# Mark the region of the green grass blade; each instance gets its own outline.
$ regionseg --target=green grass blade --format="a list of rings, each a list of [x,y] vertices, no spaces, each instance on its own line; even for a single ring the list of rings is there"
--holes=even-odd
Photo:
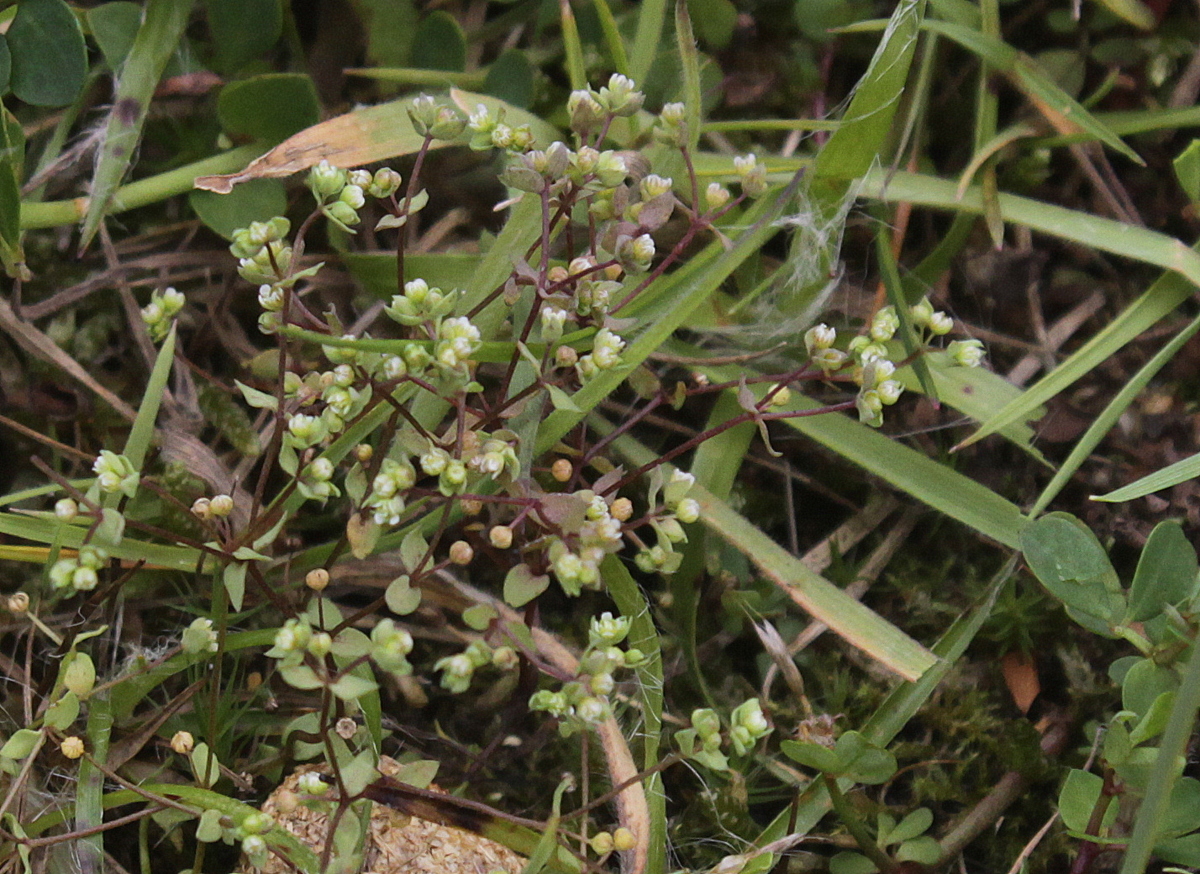
[[[603,561],[601,569],[606,588],[621,614],[632,619],[629,642],[648,658],[636,671],[644,725],[638,734],[642,739],[643,747],[642,768],[650,769],[659,763],[659,746],[663,723],[664,677],[660,639],[647,600],[619,557],[610,554]],[[647,871],[666,871],[667,828],[666,797],[661,775],[657,773],[644,781],[650,815],[649,854],[646,867]]]
[[[641,0],[633,47],[629,62],[631,78],[639,85],[644,84],[647,75],[660,50],[660,43],[666,18],[667,0]]]
[[[112,196],[105,213],[112,215],[160,201],[192,190],[196,177],[233,172],[262,154],[260,146],[242,146],[211,157],[121,186]],[[68,200],[44,202],[23,202],[21,213],[21,227],[26,230],[54,227],[71,224],[81,220],[87,213],[89,198],[80,197]]]
[[[176,326],[173,324],[158,354],[144,393],[142,402],[124,447],[123,452],[137,470],[141,470],[153,437],[155,423],[166,389],[173,362],[176,339]]]
[[[990,489],[863,424],[842,414],[829,414],[788,419],[784,420],[788,425],[902,491],[984,535],[1006,546],[1017,548],[1021,529],[1027,521],[1019,508]],[[729,367],[699,367],[714,382],[737,380],[744,371]],[[782,410],[815,410],[821,405],[793,391],[792,400]]]
[[[581,90],[589,87],[583,57],[583,49],[577,25],[569,0],[560,0],[560,17],[568,77],[572,90]]]
[[[82,546],[87,529],[71,525],[65,525],[59,520],[14,513],[0,513],[0,533],[36,543],[54,544],[59,536],[63,547],[77,549]],[[201,555],[196,549],[141,542],[126,536],[119,545],[106,544],[106,548],[112,556],[125,561],[142,561],[159,568],[186,571],[195,571]]]
[[[682,98],[685,105],[685,117],[688,135],[687,148],[694,154],[698,146],[702,122],[702,105],[701,82],[699,53],[686,0],[676,0],[675,15],[676,41],[682,68]]]
[[[606,44],[616,72],[623,75],[631,76],[629,60],[620,32],[607,0],[592,0],[592,4],[597,15]]]
[[[816,159],[814,176],[824,179],[853,180],[866,174],[870,167],[882,159],[886,161],[886,145],[914,55],[925,7],[925,0],[902,0],[893,12],[867,71],[857,85],[852,99],[837,130],[832,135]]]
[[[91,194],[82,230],[80,248],[86,248],[96,233],[110,203],[135,156],[147,112],[165,65],[173,54],[187,24],[194,0],[150,0],[145,4],[142,20],[130,51],[117,76],[116,92],[106,125],[100,156],[91,184]]]
[[[935,664],[936,659],[930,652],[902,631],[813,571],[721,500],[698,484],[694,484],[688,494],[701,505],[701,518],[708,529],[745,554],[764,574],[799,606],[838,635],[905,679],[914,680]],[[624,435],[614,442],[614,447],[631,464],[641,466],[653,460],[655,454],[631,437]],[[664,465],[668,473],[671,465]]]
[[[1092,500],[1108,502],[1120,502],[1136,499],[1200,476],[1200,453],[1172,464],[1123,487],[1100,496],[1093,496]]]
[[[1003,75],[1031,101],[1042,115],[1059,131],[1081,130],[1133,161],[1144,166],[1144,161],[1114,133],[1059,87],[1052,78],[1034,59],[997,38],[957,24],[932,20],[925,22],[925,27],[952,40],[978,56]]]
[[[1056,474],[1043,490],[1030,513],[1031,518],[1039,515],[1057,495],[1137,396],[1156,375],[1200,329],[1200,317],[1190,323],[1153,356],[1122,388],[1082,435]],[[1176,479],[1174,470],[1192,459],[1186,459],[1123,488],[1094,499],[1108,501],[1128,500],[1200,475],[1200,461],[1190,475]],[[1162,475],[1167,474],[1162,484],[1139,493],[1122,494]]]

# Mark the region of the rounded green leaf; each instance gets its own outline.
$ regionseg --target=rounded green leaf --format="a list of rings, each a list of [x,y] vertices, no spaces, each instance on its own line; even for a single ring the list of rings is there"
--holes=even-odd
[[[273,47],[281,35],[283,18],[281,0],[209,0],[206,4],[209,26],[215,49],[215,65],[220,72],[234,73],[248,62],[259,58]]]
[[[385,600],[389,610],[399,615],[407,615],[417,609],[421,600],[421,591],[411,587],[409,575],[402,575],[391,582],[385,592]]]
[[[1069,830],[1076,832],[1084,832],[1099,799],[1103,786],[1103,779],[1097,775],[1074,768],[1069,774],[1060,792],[1058,801],[1060,818]]]
[[[111,70],[118,70],[131,49],[142,19],[142,9],[140,4],[123,0],[118,0],[98,6],[87,13],[87,22],[93,37]]]
[[[466,60],[466,38],[461,26],[455,18],[446,11],[437,10],[425,18],[418,27],[414,41],[412,57],[412,65],[417,68],[458,72],[464,71]]]
[[[1195,550],[1177,522],[1167,521],[1156,526],[1146,542],[1130,589],[1127,621],[1131,622],[1148,620],[1160,614],[1166,606],[1179,604],[1194,592],[1199,567]]]
[[[505,602],[515,608],[521,607],[540,595],[546,590],[549,584],[549,575],[535,575],[525,563],[519,563],[511,568],[507,574],[504,582],[503,595]]]
[[[488,71],[483,88],[483,92],[505,101],[511,105],[526,109],[532,104],[534,80],[533,67],[524,51],[517,49],[509,49],[501,54],[491,66]]]
[[[231,83],[223,88],[218,99],[218,117],[224,129],[232,135],[251,138],[269,143],[278,143],[306,128],[313,126],[320,120],[320,106],[314,84],[306,74],[265,74]]]
[[[26,103],[41,106],[61,106],[71,103],[81,91],[87,72],[86,47],[82,30],[73,12],[64,0],[21,0],[7,34],[7,42],[11,55],[11,74],[10,85],[15,96]]]

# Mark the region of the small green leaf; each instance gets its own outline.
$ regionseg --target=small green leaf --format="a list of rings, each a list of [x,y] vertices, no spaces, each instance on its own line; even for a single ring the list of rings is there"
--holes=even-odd
[[[890,752],[875,745],[859,732],[847,731],[838,738],[835,747],[835,752],[841,763],[841,775],[859,783],[873,785],[885,782],[897,771],[897,764],[895,758]]]
[[[1199,565],[1195,550],[1178,522],[1168,521],[1156,526],[1150,535],[1142,552],[1129,593],[1129,604],[1125,622],[1145,621],[1161,614],[1165,606],[1179,604],[1191,596],[1196,587]]]
[[[197,840],[206,843],[213,843],[221,839],[223,831],[221,824],[223,815],[221,811],[214,809],[207,809],[202,812],[197,826],[196,835]]]
[[[66,731],[79,715],[80,709],[79,697],[73,691],[68,691],[47,710],[44,719],[45,725],[60,731]]]
[[[432,783],[441,764],[435,760],[416,760],[411,762],[403,763],[396,774],[392,775],[394,779],[419,788],[426,788]]]
[[[388,609],[399,615],[408,615],[417,609],[421,600],[421,591],[411,587],[409,575],[402,575],[393,580],[385,590],[385,599]]]
[[[91,692],[95,685],[96,673],[94,662],[89,654],[77,651],[73,651],[66,656],[62,669],[62,681],[65,688],[74,693],[81,699],[86,699]]]
[[[910,861],[932,866],[942,857],[941,847],[937,839],[930,836],[923,836],[906,841],[896,850],[895,855],[896,860],[901,862]]]
[[[197,189],[189,193],[189,205],[205,225],[225,239],[231,239],[234,231],[248,226],[255,221],[265,221],[275,216],[285,214],[287,206],[286,191],[283,181],[272,179],[251,180],[236,187],[227,195]]]
[[[3,35],[0,35],[0,93],[6,92],[9,88],[11,77],[11,54],[7,40]]]
[[[198,785],[203,788],[210,788],[220,779],[221,773],[216,755],[212,752],[207,743],[201,742],[194,747],[189,756],[189,762],[195,779]]]
[[[520,563],[512,567],[506,575],[503,588],[503,597],[506,603],[515,608],[521,607],[540,595],[547,589],[550,579],[547,574],[535,575],[526,564]]]
[[[476,631],[483,632],[498,615],[494,607],[487,604],[477,604],[463,611],[462,616],[463,622],[469,627]]]
[[[1020,537],[1022,550],[1031,569],[1045,588],[1068,608],[1074,618],[1096,633],[1113,636],[1110,629],[1125,614],[1124,601],[1118,578],[1103,548],[1093,533],[1077,519],[1065,513],[1052,513],[1037,520],[1025,528]]]
[[[425,539],[417,528],[413,528],[406,534],[401,543],[401,559],[406,570],[411,573],[416,570],[426,558],[429,548]]]
[[[1161,695],[1174,692],[1178,687],[1179,680],[1177,674],[1172,668],[1157,664],[1151,658],[1141,658],[1126,673],[1121,684],[1123,709],[1131,711],[1141,716],[1150,713],[1152,706]]]
[[[688,5],[696,33],[703,42],[712,49],[723,50],[729,45],[737,22],[738,10],[731,0],[688,0]]]
[[[345,701],[353,701],[378,689],[378,684],[373,680],[351,674],[344,674],[331,684],[330,691],[338,698]]]
[[[841,759],[835,751],[819,744],[811,742],[802,742],[784,739],[781,743],[781,750],[790,758],[806,768],[824,773],[836,775],[840,773],[843,764]]]
[[[888,845],[912,840],[925,833],[933,823],[933,812],[927,808],[918,808],[907,815],[892,829],[887,839]]]
[[[39,106],[63,106],[72,102],[80,92],[87,74],[87,55],[83,32],[72,10],[64,0],[21,0],[7,33],[7,42],[11,57],[11,87],[14,95],[24,102]]]
[[[829,868],[830,874],[871,874],[880,870],[867,857],[859,853],[850,851],[843,851],[836,854],[830,859]]]
[[[305,664],[280,667],[280,674],[286,683],[294,688],[304,691],[314,690],[323,686],[323,682],[313,669]]]
[[[423,19],[417,29],[413,44],[412,65],[417,68],[461,72],[466,68],[466,41],[464,32],[458,21],[446,11],[437,10]]]
[[[24,759],[33,751],[41,737],[41,732],[30,729],[20,729],[13,734],[0,749],[0,757],[16,760]]]
[[[1103,780],[1100,776],[1077,769],[1071,769],[1060,791],[1058,800],[1059,812],[1065,826],[1073,832],[1082,833],[1086,831],[1088,823],[1099,799],[1103,788]]]
[[[28,272],[24,265],[20,222],[21,208],[21,187],[24,172],[25,140],[21,125],[8,110],[0,107],[0,259],[8,275],[13,278],[22,277]]]
[[[271,73],[233,82],[223,88],[218,98],[217,111],[222,126],[230,135],[247,137],[268,143],[278,143],[320,121],[320,106],[315,87],[310,77],[303,74],[282,74]]]
[[[235,561],[226,565],[222,573],[222,581],[230,601],[230,605],[235,612],[240,612],[243,604],[245,589],[245,580],[248,567],[247,563]]]
[[[275,396],[253,388],[235,380],[235,384],[242,394],[247,403],[252,407],[275,411],[278,407],[278,403]]]

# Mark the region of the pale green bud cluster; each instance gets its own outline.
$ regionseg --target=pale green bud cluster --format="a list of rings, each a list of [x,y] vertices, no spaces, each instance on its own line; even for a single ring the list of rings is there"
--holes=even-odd
[[[926,331],[932,336],[943,336],[953,330],[953,321],[945,312],[935,311],[928,298],[924,298],[909,308],[910,318],[915,328]]]
[[[98,572],[108,560],[108,553],[101,548],[86,544],[80,550],[77,558],[61,558],[53,564],[48,572],[49,582],[54,589],[68,589],[74,592],[94,590],[99,581]]]
[[[306,183],[317,201],[319,210],[332,222],[349,233],[360,220],[358,212],[365,204],[365,189],[372,185],[374,179],[368,171],[348,171],[331,165],[328,161],[323,160],[309,171]],[[385,188],[390,182],[390,177],[381,177]]]
[[[642,549],[635,557],[635,563],[640,570],[649,573],[673,573],[682,561],[682,555],[675,550],[675,545],[686,542],[687,538],[682,525],[698,521],[701,509],[697,501],[687,496],[696,479],[692,474],[677,470],[673,471],[669,480],[664,483],[662,468],[652,471],[648,497],[648,504],[653,508],[649,523],[656,534],[657,542],[652,546]],[[662,494],[662,507],[656,507],[660,490]]]
[[[589,643],[579,661],[579,673],[576,678],[564,684],[560,690],[540,690],[531,696],[529,704],[531,710],[545,712],[560,720],[559,731],[565,737],[581,730],[593,729],[613,714],[610,697],[616,689],[615,672],[635,668],[644,663],[646,657],[640,650],[630,647],[623,649],[619,646],[628,636],[632,623],[628,617],[615,618],[609,611],[591,621],[589,631]]]
[[[438,338],[433,351],[434,360],[439,367],[448,371],[465,373],[472,356],[481,346],[481,335],[479,330],[466,316],[442,319],[438,327]]]
[[[985,351],[981,341],[974,339],[952,341],[947,348],[947,352],[952,362],[958,366],[971,367],[979,367],[985,356]]]
[[[475,640],[463,652],[442,658],[435,663],[434,669],[443,673],[439,684],[453,694],[464,693],[469,687],[475,671],[492,663],[493,659],[493,651],[483,640]]]
[[[635,83],[626,76],[615,74],[599,90],[583,89],[572,92],[566,104],[572,130],[580,134],[585,134],[599,127],[611,118],[633,116],[640,110],[645,100],[644,95],[636,89]]]
[[[752,698],[735,708],[731,716],[730,740],[737,755],[743,755],[751,749],[757,741],[771,733],[772,728],[763,711],[758,698]]]
[[[475,150],[484,150],[496,148],[517,152],[525,151],[533,145],[534,139],[531,128],[527,125],[521,125],[514,127],[504,123],[504,112],[502,107],[495,115],[484,105],[479,103],[475,110],[468,116],[466,127],[470,134],[468,145]]]
[[[617,237],[614,255],[622,268],[631,273],[643,273],[649,270],[656,251],[654,240],[649,234],[641,234],[636,236],[621,235]]]
[[[128,458],[108,450],[101,450],[100,454],[95,460],[92,468],[97,477],[97,484],[101,491],[109,494],[120,493],[131,499],[136,493],[140,479],[139,471],[135,470]]]
[[[335,469],[334,463],[327,456],[319,456],[305,466],[297,483],[297,489],[307,499],[319,501],[323,503],[331,497],[338,497],[342,492],[333,484],[332,479]]]
[[[290,272],[293,249],[284,242],[290,231],[290,223],[285,217],[277,216],[266,222],[252,222],[250,226],[233,232],[230,252],[239,259],[238,273],[249,283],[274,285],[285,279]]]
[[[576,365],[576,369],[581,381],[585,383],[601,372],[612,369],[621,363],[621,353],[626,345],[625,341],[607,328],[602,328],[593,339],[592,351],[580,357]]]
[[[553,574],[566,594],[577,595],[585,588],[597,588],[600,584],[600,565],[606,555],[619,551],[623,544],[621,521],[613,516],[613,505],[592,491],[584,489],[573,493],[576,499],[586,503],[582,521],[573,529],[561,528],[561,537],[552,537],[547,554]]]
[[[405,676],[411,674],[412,668],[407,659],[413,648],[414,642],[410,633],[397,627],[392,619],[386,618],[378,622],[371,633],[371,658],[379,668],[394,676]]]
[[[451,105],[438,103],[433,97],[423,94],[411,101],[408,113],[418,134],[441,140],[453,140],[460,136],[467,126],[467,121],[457,109]]]
[[[734,157],[733,162],[735,172],[739,178],[743,193],[748,197],[753,198],[759,197],[767,191],[766,167],[758,163],[755,153],[750,153],[744,156]]]
[[[825,324],[821,323],[809,329],[805,334],[805,344],[812,364],[827,374],[832,373],[842,368],[848,360],[847,354],[834,346],[837,336],[835,329]]]
[[[403,293],[392,297],[391,305],[385,308],[385,312],[394,320],[403,325],[411,327],[420,325],[449,316],[453,311],[462,293],[457,290],[446,292],[439,288],[429,286],[423,279],[415,279],[405,283]]]
[[[416,483],[416,470],[407,458],[397,459],[388,458],[383,461],[380,470],[372,482],[371,494],[365,505],[372,511],[374,520],[377,524],[394,526],[399,523],[406,506],[404,493]]]
[[[186,302],[184,295],[171,286],[160,292],[156,290],[152,293],[150,302],[141,310],[141,317],[148,330],[153,341],[160,342],[167,336],[174,318],[181,310]]]
[[[667,104],[662,107],[654,131],[654,137],[659,141],[677,148],[685,147],[688,142],[688,132],[686,120],[686,108],[684,104],[676,102]]]
[[[688,758],[715,770],[721,771],[729,769],[728,759],[721,750],[724,740],[721,728],[721,720],[715,711],[709,708],[701,708],[692,711],[690,728],[675,732],[675,742]],[[735,708],[730,717],[729,740],[736,755],[741,756],[749,752],[757,741],[770,734],[773,730],[762,709],[758,698],[751,698]]]
[[[214,653],[218,651],[218,636],[211,619],[204,617],[199,617],[193,621],[183,633],[181,643],[182,648],[185,653],[195,655],[205,653]]]

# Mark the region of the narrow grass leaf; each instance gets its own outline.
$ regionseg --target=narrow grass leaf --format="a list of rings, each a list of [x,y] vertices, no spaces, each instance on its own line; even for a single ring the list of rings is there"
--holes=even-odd
[[[6,108],[0,107],[0,260],[9,278],[28,278],[29,270],[25,267],[21,238],[21,184],[23,180],[25,155],[25,139],[21,125]]]
[[[1116,135],[1058,86],[1053,79],[1034,59],[997,38],[958,24],[931,20],[925,23],[926,28],[952,40],[986,61],[998,72],[1004,75],[1034,106],[1056,131],[1062,133],[1085,132],[1136,163],[1144,166],[1144,161]]]
[[[176,48],[187,24],[194,0],[149,0],[145,6],[142,19],[132,46],[118,74],[112,108],[109,112],[98,160],[91,184],[91,194],[81,234],[80,249],[85,249],[96,233],[113,197],[134,159],[148,109],[163,70]]]
[[[786,424],[911,496],[1005,546],[1018,548],[1020,532],[1027,520],[1018,507],[988,488],[908,447],[884,434],[840,413],[784,419]],[[731,367],[708,366],[700,368],[714,383],[737,380],[743,371]],[[793,391],[791,402],[782,409],[796,411],[820,409],[820,404]]]
[[[1120,502],[1132,500],[1159,491],[1200,476],[1200,454],[1196,454],[1172,464],[1123,487],[1103,495],[1092,496],[1092,500],[1107,502]]]
[[[592,4],[597,16],[615,71],[622,75],[631,76],[630,65],[624,42],[619,31],[618,26],[607,0],[592,0]]]
[[[165,395],[173,361],[177,333],[175,324],[173,324],[159,351],[144,392],[142,402],[122,452],[133,465],[134,469],[141,470],[153,437],[155,424],[162,401]]]
[[[682,84],[682,96],[685,107],[685,118],[688,136],[687,148],[694,154],[698,146],[701,128],[702,102],[700,67],[699,54],[688,8],[687,0],[676,0],[675,15],[676,42],[681,62]]]
[[[660,43],[667,13],[667,0],[642,0],[639,9],[636,30],[630,60],[630,76],[639,85],[643,85],[652,65],[660,50]]]
[[[646,597],[619,557],[610,554],[602,562],[601,571],[607,590],[621,614],[631,619],[629,642],[646,656],[645,661],[635,669],[642,706],[641,713],[644,723],[639,734],[643,743],[642,767],[648,769],[658,765],[660,740],[663,724],[664,678],[661,642]],[[649,857],[646,868],[650,871],[666,870],[667,825],[666,798],[660,774],[655,774],[644,781],[650,814]]]
[[[583,48],[573,11],[570,5],[570,0],[559,0],[561,26],[568,78],[572,90],[582,90],[588,87],[587,77],[583,57]]]
[[[700,504],[702,518],[707,528],[745,554],[760,571],[803,609],[851,644],[857,647],[903,678],[913,681],[937,661],[930,652],[902,631],[813,571],[721,500],[698,484],[694,484],[688,494]],[[641,466],[653,460],[655,454],[631,437],[624,435],[613,442],[617,451],[633,465]],[[664,465],[664,472],[669,474],[672,466]]]
[[[1200,329],[1200,316],[1177,334],[1129,379],[1078,440],[1056,474],[1043,490],[1030,512],[1031,518],[1040,514],[1053,500],[1104,437],[1116,424],[1120,417],[1134,400],[1156,375]],[[1118,496],[1120,489],[1094,500],[1130,500],[1133,496]],[[1194,475],[1200,475],[1199,465]]]
[[[83,545],[87,529],[76,526],[65,525],[59,521],[13,513],[0,513],[0,533],[24,540],[53,545],[60,536],[63,548],[78,549]],[[195,571],[201,555],[197,550],[191,548],[148,543],[125,537],[120,544],[106,547],[112,556],[127,562],[145,561],[151,568],[190,571]],[[41,561],[35,555],[34,561]]]
[[[851,180],[863,176],[886,152],[885,147],[908,75],[925,9],[924,0],[901,0],[891,16],[868,69],[856,86],[854,95],[838,127],[817,157],[814,174],[817,178]]]

